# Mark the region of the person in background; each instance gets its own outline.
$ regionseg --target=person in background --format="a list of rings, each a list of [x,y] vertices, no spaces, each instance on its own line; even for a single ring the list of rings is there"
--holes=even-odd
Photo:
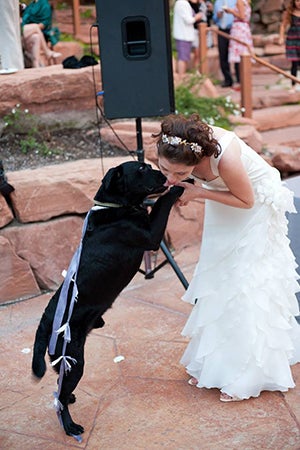
[[[250,47],[250,49],[246,46],[232,39],[230,40],[229,45],[229,49],[228,58],[229,62],[234,64],[236,80],[239,85],[240,81],[240,65],[241,55],[245,54],[249,54],[249,52],[253,52],[253,43],[251,31],[250,27],[251,9],[250,0],[236,0],[236,5],[233,9],[227,6],[223,7],[224,11],[228,14],[232,14],[234,17],[232,25],[230,32],[230,36],[244,42],[246,44]],[[235,90],[240,90],[239,86],[236,86]]]
[[[210,11],[212,11],[212,3],[204,0],[200,0],[199,5],[199,11],[202,12],[202,17],[200,21],[206,23],[209,27],[208,18]],[[212,43],[212,39],[211,32],[209,31],[207,31],[206,36],[206,44],[207,48],[209,48],[213,46]]]
[[[213,13],[213,8],[214,6],[212,2],[210,1],[206,1],[206,12],[207,26],[210,27],[212,23]],[[207,46],[208,48],[212,48],[214,45],[213,40],[213,36],[211,31],[208,31],[207,36]]]
[[[199,260],[183,300],[194,305],[182,333],[191,339],[180,361],[190,376],[189,384],[202,388],[218,388],[221,402],[232,402],[259,396],[262,391],[275,391],[284,392],[295,386],[290,366],[300,361],[300,327],[295,318],[299,313],[299,307],[295,293],[299,291],[295,259],[289,244],[286,212],[296,212],[293,202],[293,193],[282,184],[279,171],[269,164],[233,132],[204,123],[196,113],[190,116],[178,115],[167,116],[161,123],[161,131],[157,136],[158,166],[167,179],[166,186],[179,185],[185,189],[178,202],[181,206],[195,199],[205,200],[205,212],[203,233]],[[181,181],[191,177],[195,180],[193,184]]]
[[[31,23],[33,24],[27,24],[23,26],[23,31],[22,36],[25,56],[29,59],[33,68],[44,67],[44,61],[43,57],[45,55],[48,65],[52,59],[55,59],[61,56],[61,53],[53,51],[49,48],[41,29],[38,24]]]
[[[205,0],[199,0],[199,10],[202,14],[200,21],[201,22],[207,23],[207,14],[208,10],[207,3]]]
[[[192,43],[191,56],[191,65],[190,63],[191,68],[197,68],[199,64],[199,30],[198,26],[201,22],[205,21],[205,16],[204,12],[200,10],[200,7],[202,0],[188,0],[190,5],[194,12],[194,14],[196,14],[200,12],[202,13],[201,18],[201,19],[194,22],[194,39]]]
[[[283,15],[283,19],[280,27],[279,42],[281,46],[284,42],[284,37],[287,29],[286,40],[285,44],[286,46],[286,57],[291,63],[291,75],[297,77],[297,69],[300,64],[300,0],[290,0],[286,10]],[[294,92],[296,82],[292,79],[292,87],[291,91]]]
[[[44,54],[48,62],[52,59],[55,59],[61,56],[61,54],[50,49],[45,38],[45,33],[51,29],[52,23],[52,10],[51,6],[47,0],[33,0],[29,5],[22,9],[22,16],[21,25],[23,41],[24,51],[31,61],[32,67],[39,67],[43,66],[43,56]]]
[[[206,1],[207,13],[207,25],[210,27],[212,23],[213,15],[213,10],[214,6],[212,2],[210,1]]]
[[[196,21],[194,24],[194,39],[192,43],[191,51],[190,68],[197,68],[199,63],[199,36],[198,25],[201,21]],[[195,15],[199,12],[199,0],[188,0],[191,7]]]
[[[217,0],[214,4],[213,15],[213,22],[217,25],[219,30],[229,35],[233,21],[233,15],[224,12],[223,6],[227,6],[230,8],[234,8],[237,0]],[[219,35],[217,37],[219,57],[220,67],[224,77],[224,80],[221,85],[223,87],[231,87],[233,83],[228,57],[229,43],[229,39],[223,36]]]
[[[24,65],[21,41],[20,28],[19,0],[0,0],[1,9],[0,18],[0,70],[7,70],[5,71],[13,70],[15,71],[24,69]]]
[[[39,25],[39,28],[43,31],[51,28],[52,24],[52,9],[50,4],[48,0],[33,0],[23,9],[22,18],[22,25],[34,23]]]
[[[192,44],[195,38],[195,33],[194,24],[201,19],[201,13],[199,12],[195,14],[188,0],[176,0],[174,7],[173,26],[173,36],[175,40],[177,55],[177,70],[180,81],[186,73],[191,56]]]

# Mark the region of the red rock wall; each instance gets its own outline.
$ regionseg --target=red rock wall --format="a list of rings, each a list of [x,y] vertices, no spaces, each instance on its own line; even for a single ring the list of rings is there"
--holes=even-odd
[[[104,172],[103,174],[100,159],[84,160],[52,166],[48,166],[37,169],[6,173],[8,181],[16,190],[11,194],[12,210],[7,204],[4,198],[0,194],[0,259],[1,263],[0,280],[0,303],[5,303],[31,297],[39,294],[45,290],[56,290],[63,280],[62,271],[67,269],[72,256],[79,243],[80,239],[84,216],[93,204],[93,198],[100,184],[104,174],[109,168],[129,159],[127,158],[104,158]],[[174,248],[178,250],[200,239],[202,229],[203,203],[194,201],[189,207],[181,208],[174,208],[169,219],[168,232]]]
[[[56,65],[33,69],[25,69],[14,74],[10,75],[2,75],[0,86],[0,118],[9,112],[18,104],[22,105],[22,109],[27,109],[33,114],[40,114],[54,111],[59,112],[77,110],[90,110],[95,108],[95,94],[101,88],[100,75],[100,65],[86,67],[79,69],[64,69],[60,63]]]

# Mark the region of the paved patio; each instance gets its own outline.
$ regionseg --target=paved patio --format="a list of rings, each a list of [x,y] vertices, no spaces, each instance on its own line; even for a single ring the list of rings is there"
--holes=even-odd
[[[31,357],[35,331],[42,313],[50,297],[51,293],[0,308],[1,326],[0,332],[1,368],[0,448],[4,450],[60,450],[80,448],[90,450],[153,450],[157,449],[180,450],[253,450],[260,449],[285,450],[300,449],[300,364],[292,368],[297,387],[286,394],[265,392],[258,398],[238,403],[225,404],[220,402],[218,390],[198,389],[187,384],[188,377],[179,361],[187,342],[180,333],[192,307],[179,299],[185,290],[171,267],[168,263],[154,275],[153,279],[147,280],[139,273],[116,301],[112,309],[105,314],[106,327],[92,332],[87,339],[85,373],[76,391],[77,401],[70,409],[74,419],[85,427],[82,443],[65,435],[58,422],[53,406],[53,392],[56,387],[56,376],[49,365],[44,378],[37,384],[31,377]],[[192,245],[174,257],[187,279],[190,280],[199,249]],[[114,357],[124,355],[124,361],[114,363]]]

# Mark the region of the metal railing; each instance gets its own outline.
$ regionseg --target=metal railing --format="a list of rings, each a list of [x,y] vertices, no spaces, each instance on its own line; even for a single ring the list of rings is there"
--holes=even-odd
[[[295,81],[296,83],[300,83],[300,79],[288,73],[274,65],[255,55],[255,54],[249,45],[244,42],[225,33],[216,28],[208,27],[206,23],[200,23],[199,26],[199,69],[202,75],[208,75],[208,67],[207,46],[206,35],[208,31],[212,31],[224,37],[229,40],[234,40],[247,48],[248,52],[247,54],[241,55],[240,71],[241,103],[242,113],[243,117],[252,118],[252,64],[251,60],[254,60],[258,63],[265,66],[291,80]]]

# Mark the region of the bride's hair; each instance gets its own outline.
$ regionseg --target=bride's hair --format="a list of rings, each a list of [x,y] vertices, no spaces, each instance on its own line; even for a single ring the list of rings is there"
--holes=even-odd
[[[175,163],[182,163],[189,166],[196,165],[203,157],[218,156],[221,150],[218,142],[213,136],[213,130],[205,123],[201,120],[199,114],[193,114],[188,117],[176,114],[167,116],[162,122],[160,133],[153,135],[157,140],[158,155],[167,159]]]

